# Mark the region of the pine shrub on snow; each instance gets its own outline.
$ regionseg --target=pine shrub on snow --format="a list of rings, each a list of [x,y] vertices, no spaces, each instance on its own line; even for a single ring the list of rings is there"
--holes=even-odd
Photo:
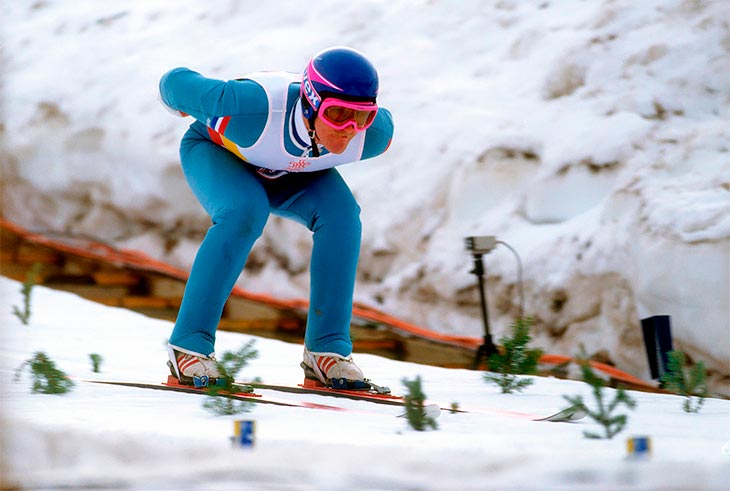
[[[520,392],[525,388],[533,384],[534,380],[530,378],[519,377],[520,374],[536,374],[538,362],[543,352],[539,349],[528,349],[527,345],[531,342],[530,329],[532,322],[531,318],[520,318],[511,325],[512,337],[503,337],[498,341],[502,347],[501,351],[490,356],[488,361],[489,371],[484,376],[485,381],[499,385],[504,393]]]

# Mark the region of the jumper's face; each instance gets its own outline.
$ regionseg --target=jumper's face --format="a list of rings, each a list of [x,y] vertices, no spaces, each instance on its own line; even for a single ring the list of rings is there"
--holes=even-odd
[[[320,118],[316,118],[314,122],[316,138],[316,141],[321,144],[330,152],[336,154],[340,154],[344,152],[352,139],[357,133],[353,126],[348,126],[343,129],[335,129],[323,122]]]

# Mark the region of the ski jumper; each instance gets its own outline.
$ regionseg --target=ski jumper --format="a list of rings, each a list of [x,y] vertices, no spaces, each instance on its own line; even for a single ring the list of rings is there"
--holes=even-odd
[[[389,112],[381,107],[372,126],[354,136],[343,154],[334,154],[319,146],[320,156],[314,158],[300,103],[300,83],[296,75],[282,72],[260,72],[238,80],[224,81],[207,78],[186,68],[177,68],[164,75],[160,82],[161,100],[168,108],[193,116],[195,120],[183,137],[180,148],[182,168],[188,184],[212,221],[194,260],[177,319],[169,343],[176,350],[207,357],[214,353],[215,334],[225,304],[256,240],[260,236],[271,213],[302,223],[314,234],[310,268],[310,303],[304,345],[312,352],[332,352],[347,356],[353,351],[349,333],[354,288],[361,236],[360,209],[346,183],[334,167],[380,155],[388,149],[393,133],[393,122]]]

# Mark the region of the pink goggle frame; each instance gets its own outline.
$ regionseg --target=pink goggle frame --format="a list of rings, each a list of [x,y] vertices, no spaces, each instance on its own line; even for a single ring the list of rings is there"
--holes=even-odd
[[[372,102],[356,102],[346,101],[335,98],[326,98],[322,102],[317,112],[319,118],[327,125],[337,130],[341,130],[351,126],[358,132],[363,131],[370,127],[374,121],[378,110],[377,104]]]

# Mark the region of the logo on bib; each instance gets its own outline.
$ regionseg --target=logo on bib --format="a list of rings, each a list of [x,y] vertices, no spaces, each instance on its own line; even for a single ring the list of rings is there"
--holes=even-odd
[[[290,161],[287,169],[286,170],[290,172],[298,172],[302,171],[306,168],[311,165],[311,162],[301,159],[297,161]]]

